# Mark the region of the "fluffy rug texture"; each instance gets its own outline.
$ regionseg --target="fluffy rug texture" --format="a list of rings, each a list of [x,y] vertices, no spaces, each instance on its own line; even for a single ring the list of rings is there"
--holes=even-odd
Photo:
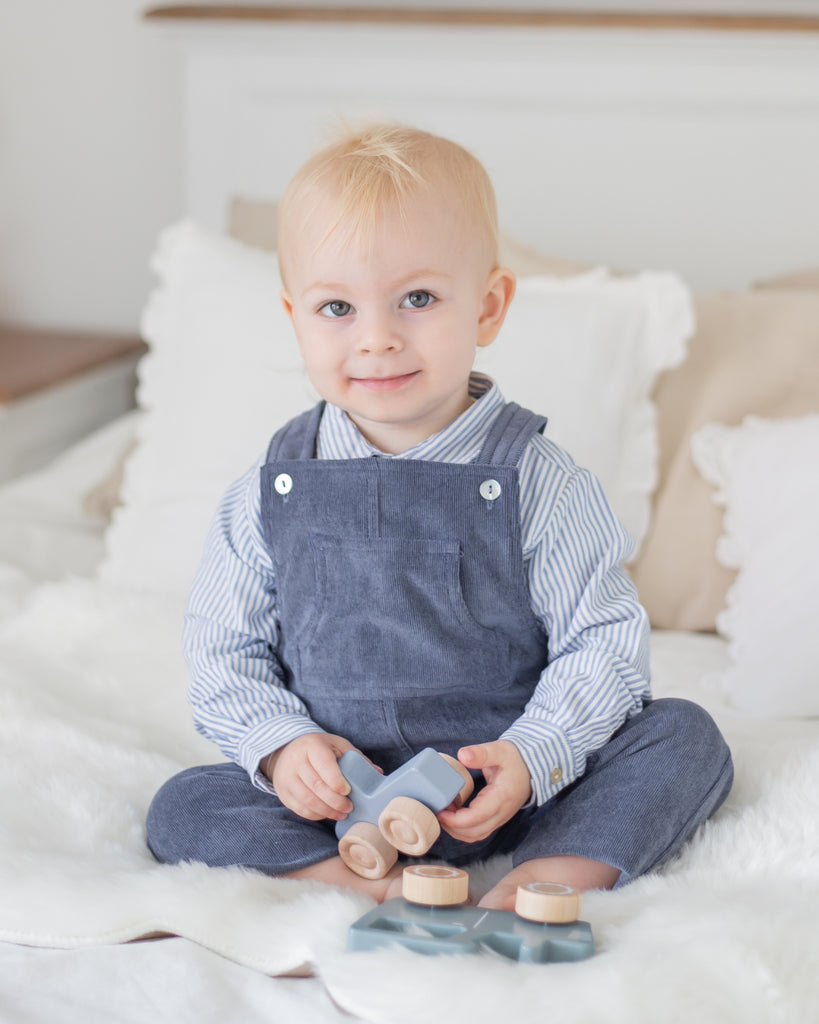
[[[819,1001],[819,929],[819,721],[755,719],[713,707],[734,751],[738,779],[728,803],[671,865],[616,892],[588,894],[582,915],[592,923],[599,954],[583,964],[524,966],[494,956],[426,958],[396,948],[368,954],[345,954],[346,928],[372,904],[365,898],[312,885],[271,879],[240,869],[212,870],[199,865],[169,867],[156,864],[144,845],[144,817],[149,801],[164,779],[184,766],[216,759],[214,749],[194,734],[184,696],[186,676],[179,652],[180,607],[172,600],[81,581],[43,586],[0,628],[0,686],[3,771],[0,775],[3,841],[0,851],[0,940],[29,946],[74,947],[111,944],[160,933],[183,936],[235,963],[270,976],[309,971],[318,976],[337,1006],[367,1021],[414,1024],[428,1019],[492,1024],[499,1020],[565,1022],[807,1022],[815,1019]],[[720,665],[716,639],[667,634],[655,637],[655,691],[709,700],[703,669]],[[473,877],[479,891],[505,867],[496,862]]]

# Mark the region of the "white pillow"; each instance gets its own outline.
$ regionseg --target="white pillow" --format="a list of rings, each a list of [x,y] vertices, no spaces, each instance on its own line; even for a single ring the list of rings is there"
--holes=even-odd
[[[650,397],[658,374],[683,362],[695,323],[690,294],[677,275],[648,272],[629,277],[614,277],[601,269],[570,278],[533,277],[521,279],[506,321],[495,344],[479,353],[477,364],[497,380],[506,397],[549,416],[546,435],[567,449],[578,464],[592,470],[599,478],[614,509],[639,546],[648,531],[651,496],[657,484],[659,451],[655,407]]]
[[[99,573],[105,579],[120,585],[187,593],[200,557],[206,532],[224,490],[260,455],[277,427],[314,403],[291,326],[279,299],[281,284],[275,256],[207,231],[189,221],[167,228],[161,235],[151,265],[160,280],[143,315],[142,332],[150,351],[139,364],[138,404],[146,411],[138,432],[138,447],[127,463],[121,493],[122,507],[115,511],[106,539],[107,554]]]
[[[143,333],[151,348],[139,367],[139,405],[148,412],[141,425],[138,449],[128,463],[120,508],[109,530],[103,576],[116,584],[187,592],[211,517],[223,490],[259,456],[276,427],[317,400],[304,374],[291,324],[280,306],[276,258],[185,221],[162,233],[152,265],[160,279],[143,318]],[[523,279],[503,333],[477,365],[497,377],[507,397],[550,415],[548,433],[599,474],[618,513],[638,540],[647,527],[649,498],[656,481],[657,441],[650,391],[658,372],[681,361],[693,321],[688,293],[676,276],[655,274],[616,279],[601,271],[568,279]]]
[[[816,538],[819,519],[819,414],[799,418],[774,420],[747,417],[739,428],[713,424],[703,427],[692,439],[693,458],[705,479],[717,488],[713,499],[725,507],[724,534],[718,542],[717,558],[723,565],[740,570],[727,596],[727,606],[717,617],[717,630],[730,641],[732,664],[720,682],[732,704],[743,711],[768,715],[819,716],[819,545]]]

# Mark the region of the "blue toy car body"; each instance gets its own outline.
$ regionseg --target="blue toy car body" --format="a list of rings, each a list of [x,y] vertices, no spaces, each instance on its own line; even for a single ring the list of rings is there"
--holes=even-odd
[[[354,808],[344,820],[336,823],[335,832],[339,840],[355,823],[364,822],[377,825],[380,815],[395,797],[407,797],[417,800],[436,814],[453,802],[464,786],[464,777],[431,748],[426,748],[389,775],[383,775],[361,754],[354,750],[347,751],[339,761],[340,770],[351,786],[350,798]]]

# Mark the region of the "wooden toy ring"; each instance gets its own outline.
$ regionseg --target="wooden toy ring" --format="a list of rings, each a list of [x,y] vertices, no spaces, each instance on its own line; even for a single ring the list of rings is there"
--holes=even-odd
[[[572,923],[579,918],[581,903],[581,894],[579,890],[563,884],[547,882],[536,882],[518,886],[515,908],[516,914],[525,919],[543,923],[556,924]]]
[[[402,879],[402,896],[409,902],[429,906],[445,906],[465,903],[468,897],[469,877],[465,870],[439,865],[412,865],[404,869]]]

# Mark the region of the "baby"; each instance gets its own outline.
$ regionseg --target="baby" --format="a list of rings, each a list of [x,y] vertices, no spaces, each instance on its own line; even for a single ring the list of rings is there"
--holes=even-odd
[[[388,773],[427,745],[456,757],[478,781],[473,800],[438,814],[443,831],[428,857],[461,866],[500,853],[511,854],[511,870],[481,900],[483,906],[512,909],[518,884],[545,879],[588,889],[618,886],[666,860],[723,801],[733,781],[730,753],[711,718],[695,704],[649,697],[647,618],[621,565],[632,547],[594,477],[544,435],[545,418],[506,401],[493,381],[472,371],[476,350],[495,341],[515,292],[515,275],[499,263],[495,194],[483,166],[461,146],[422,131],[377,124],[321,150],[296,174],[281,202],[279,251],[284,301],[320,405],[282,427],[259,462],[229,489],[217,512],[190,598],[184,640],[196,727],[219,746],[230,762],[188,770],[168,781],[155,798],[148,816],[148,845],[159,859],[252,867],[276,876],[313,879],[362,890],[381,901],[399,892],[401,864],[382,879],[360,878],[339,859],[333,825],[352,809],[337,759],[354,747]]]

